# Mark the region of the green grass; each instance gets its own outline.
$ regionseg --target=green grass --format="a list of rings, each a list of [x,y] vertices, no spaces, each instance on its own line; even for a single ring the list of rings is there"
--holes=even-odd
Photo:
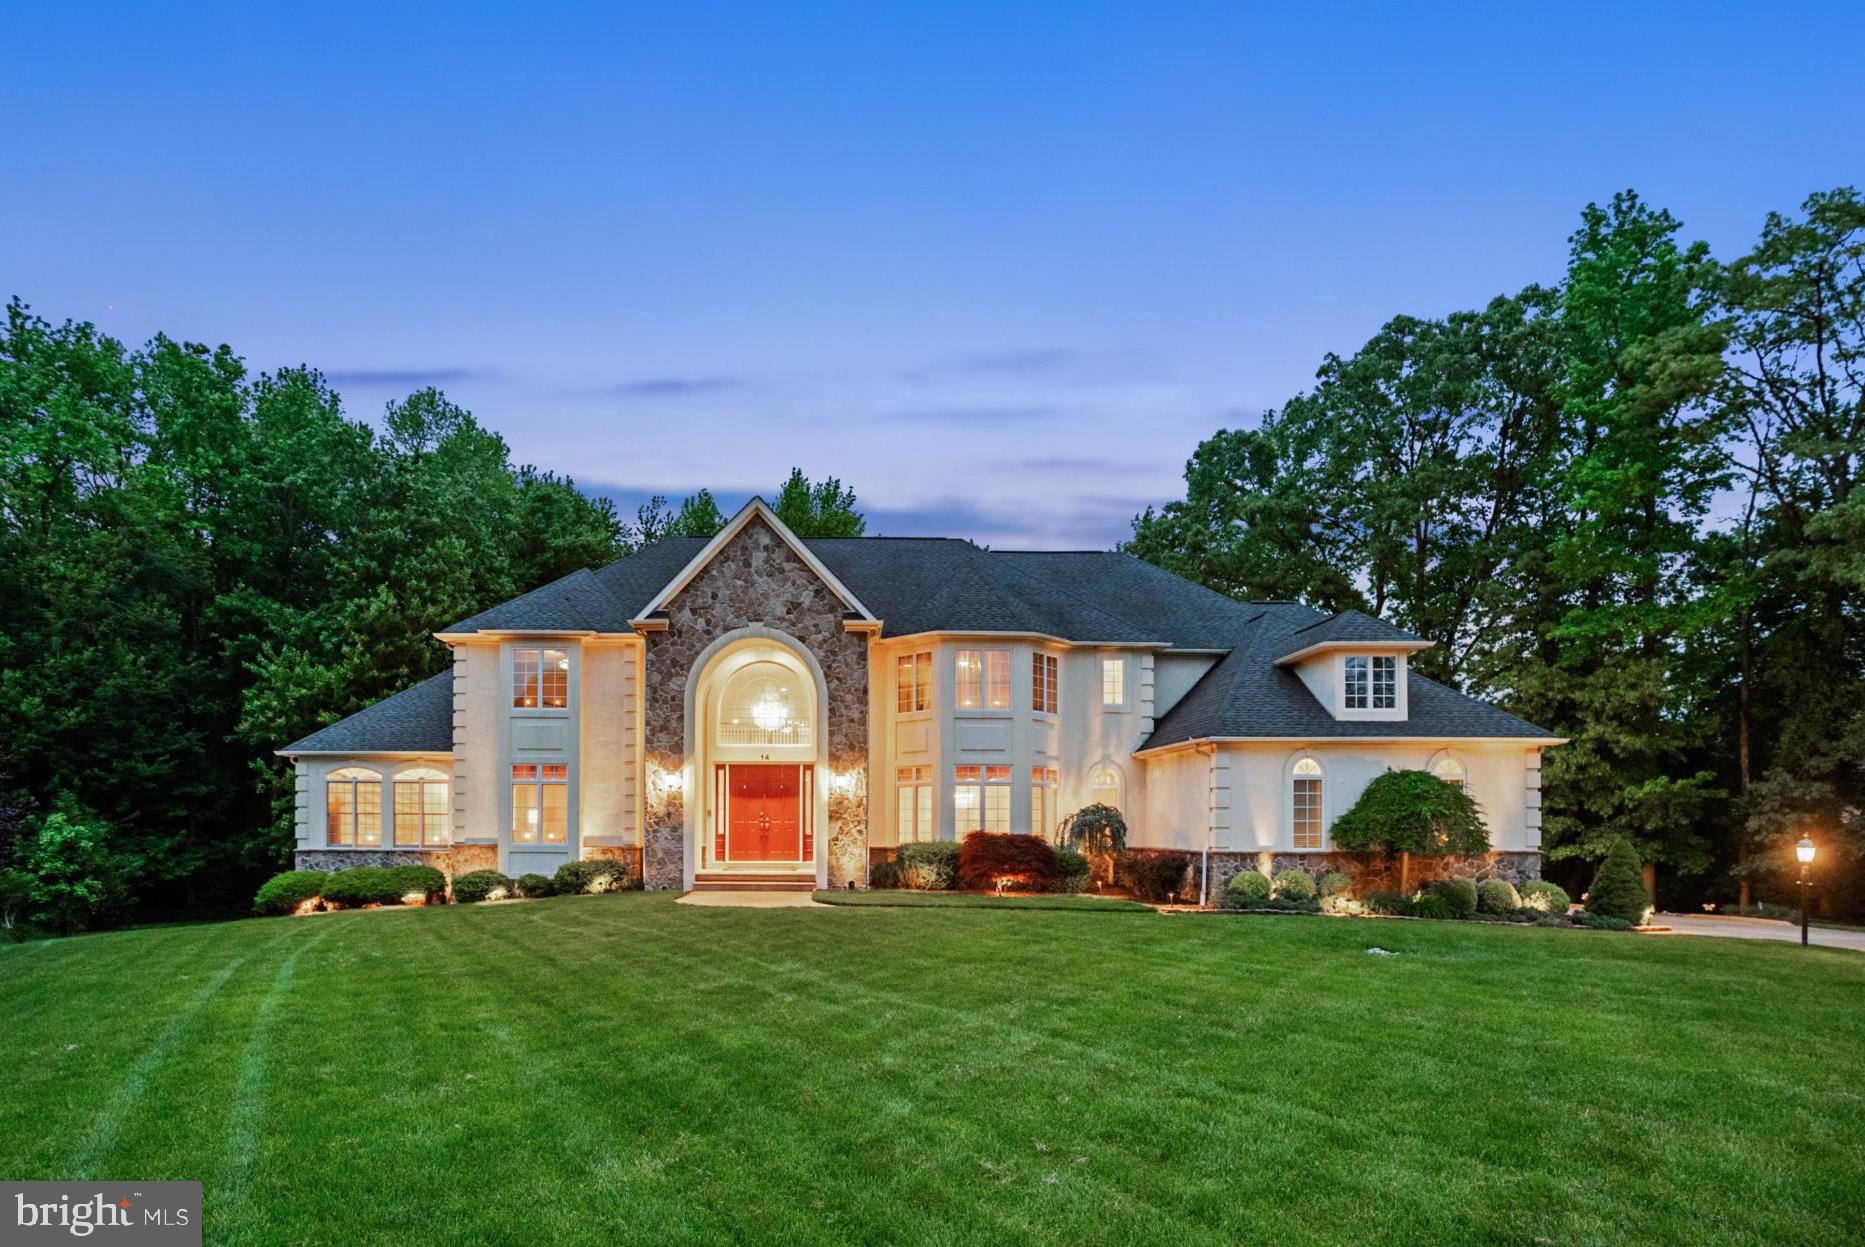
[[[1112,913],[1155,913],[1151,906],[1123,899],[1065,895],[1015,896],[998,897],[989,894],[928,892],[892,889],[865,891],[819,891],[812,895],[821,904],[879,908],[917,908],[1023,910],[1067,910]]]
[[[637,894],[156,929],[0,948],[7,1059],[0,1063],[0,1172],[14,1178],[201,1178],[209,1243],[1012,1242],[1857,1243],[1865,1212],[1865,955],[1787,945],[1438,923],[1079,915],[996,905],[936,916],[900,907],[722,910]]]

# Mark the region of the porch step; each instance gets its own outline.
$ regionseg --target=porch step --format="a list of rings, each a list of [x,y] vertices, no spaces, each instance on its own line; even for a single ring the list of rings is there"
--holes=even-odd
[[[816,884],[813,876],[790,873],[739,872],[700,872],[695,877],[693,891],[806,892],[814,891]]]

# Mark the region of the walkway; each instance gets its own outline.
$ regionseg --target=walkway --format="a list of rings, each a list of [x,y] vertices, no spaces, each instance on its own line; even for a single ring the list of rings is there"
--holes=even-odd
[[[1800,934],[1798,925],[1770,919],[1718,915],[1658,913],[1652,920],[1654,924],[1670,927],[1673,934],[1798,942]],[[1865,951],[1865,931],[1814,927],[1809,928],[1809,943],[1825,947]]]

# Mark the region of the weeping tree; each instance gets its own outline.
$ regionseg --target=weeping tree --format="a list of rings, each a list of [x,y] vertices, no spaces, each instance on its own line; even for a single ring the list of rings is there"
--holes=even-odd
[[[1059,828],[1059,838],[1063,846],[1080,853],[1094,863],[1105,864],[1110,868],[1104,874],[1111,879],[1111,863],[1114,855],[1125,849],[1127,828],[1124,818],[1117,808],[1101,803],[1093,803],[1064,818]]]
[[[1413,853],[1428,856],[1484,854],[1491,848],[1479,807],[1462,786],[1446,782],[1425,771],[1399,770],[1383,773],[1369,784],[1353,807],[1337,819],[1330,830],[1335,847],[1348,852],[1373,852],[1400,857],[1400,891],[1409,891],[1410,858]]]

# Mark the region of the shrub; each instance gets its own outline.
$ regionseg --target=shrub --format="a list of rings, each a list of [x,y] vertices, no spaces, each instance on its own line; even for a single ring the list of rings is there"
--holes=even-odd
[[[1629,925],[1642,925],[1651,911],[1651,901],[1644,884],[1639,857],[1630,840],[1622,835],[1615,840],[1602,861],[1587,894],[1585,904],[1587,912],[1623,920]]]
[[[1427,891],[1410,900],[1404,912],[1414,917],[1451,920],[1463,918],[1470,912],[1462,909],[1457,898],[1443,891]]]
[[[1057,889],[1070,895],[1082,892],[1088,885],[1091,875],[1091,864],[1086,856],[1071,849],[1058,849],[1055,854],[1059,875]]]
[[[1115,857],[1115,880],[1139,897],[1152,902],[1163,902],[1184,891],[1186,875],[1191,861],[1189,854],[1177,852],[1123,852]]]
[[[426,904],[441,903],[445,899],[447,883],[446,876],[436,868],[421,864],[386,868],[390,881],[397,887],[397,899],[405,903],[408,897],[418,893]]]
[[[306,901],[320,898],[328,872],[309,870],[294,870],[277,874],[263,884],[255,896],[253,911],[261,915],[279,915],[292,913]]]
[[[1245,869],[1232,876],[1225,886],[1221,902],[1224,908],[1237,909],[1262,908],[1270,900],[1271,886],[1269,879],[1258,871]]]
[[[1365,897],[1365,906],[1372,913],[1390,915],[1407,915],[1411,913],[1412,903],[1411,898],[1403,894],[1389,891],[1374,891]]]
[[[1580,910],[1571,915],[1571,924],[1587,928],[1603,930],[1624,931],[1630,930],[1634,924],[1622,918],[1588,910]]]
[[[515,882],[515,890],[519,896],[527,898],[542,898],[554,895],[556,890],[554,881],[551,877],[535,873],[528,873],[519,877]]]
[[[354,867],[330,873],[321,894],[326,903],[347,907],[400,904],[405,891],[409,891],[399,868],[369,867]]]
[[[1085,807],[1064,819],[1059,828],[1058,842],[1080,853],[1105,857],[1125,851],[1127,828],[1123,817],[1117,808],[1101,803],[1096,803]]]
[[[1558,885],[1542,880],[1531,880],[1524,883],[1519,890],[1522,906],[1527,909],[1562,915],[1566,915],[1571,903],[1568,894]]]
[[[109,826],[100,820],[76,810],[54,810],[18,842],[16,852],[20,875],[11,886],[35,922],[58,935],[116,925],[126,918],[131,903],[127,879],[109,849]]]
[[[1444,897],[1454,911],[1451,916],[1459,918],[1466,917],[1476,912],[1478,900],[1478,892],[1474,880],[1462,877],[1450,877],[1438,881],[1428,887],[1427,893]]]
[[[870,864],[869,887],[875,889],[898,889],[904,886],[901,879],[902,871],[901,863],[894,859],[886,859]]]
[[[1490,915],[1508,915],[1522,907],[1521,898],[1514,886],[1505,879],[1489,879],[1477,884],[1477,911]]]
[[[957,878],[959,886],[966,889],[991,889],[1003,878],[1024,887],[1045,891],[1061,878],[1055,852],[1041,837],[1025,834],[974,831],[966,835],[959,845]]]
[[[486,869],[474,871],[456,877],[453,881],[453,895],[456,903],[468,904],[492,900],[504,899],[512,894],[514,884],[510,878],[495,870]]]
[[[1321,902],[1314,898],[1297,898],[1278,895],[1270,898],[1261,908],[1289,912],[1316,913],[1321,911]]]
[[[901,844],[895,854],[900,867],[900,887],[924,891],[953,889],[957,883],[960,846],[952,840]]]
[[[1373,851],[1388,854],[1407,852],[1428,855],[1468,855],[1486,852],[1490,846],[1479,808],[1461,787],[1444,782],[1428,772],[1412,770],[1387,771],[1369,783],[1353,807],[1339,817],[1329,831],[1336,847],[1348,851]]]
[[[1352,892],[1352,880],[1349,875],[1338,871],[1329,871],[1322,876],[1319,882],[1319,893],[1324,898],[1348,895]]]
[[[1313,876],[1306,871],[1298,868],[1290,868],[1279,872],[1274,878],[1274,894],[1276,898],[1297,901],[1311,901],[1317,898],[1317,886]]]
[[[555,892],[563,895],[602,894],[624,890],[632,886],[632,870],[628,863],[606,859],[582,859],[562,864],[556,871],[553,881]]]

